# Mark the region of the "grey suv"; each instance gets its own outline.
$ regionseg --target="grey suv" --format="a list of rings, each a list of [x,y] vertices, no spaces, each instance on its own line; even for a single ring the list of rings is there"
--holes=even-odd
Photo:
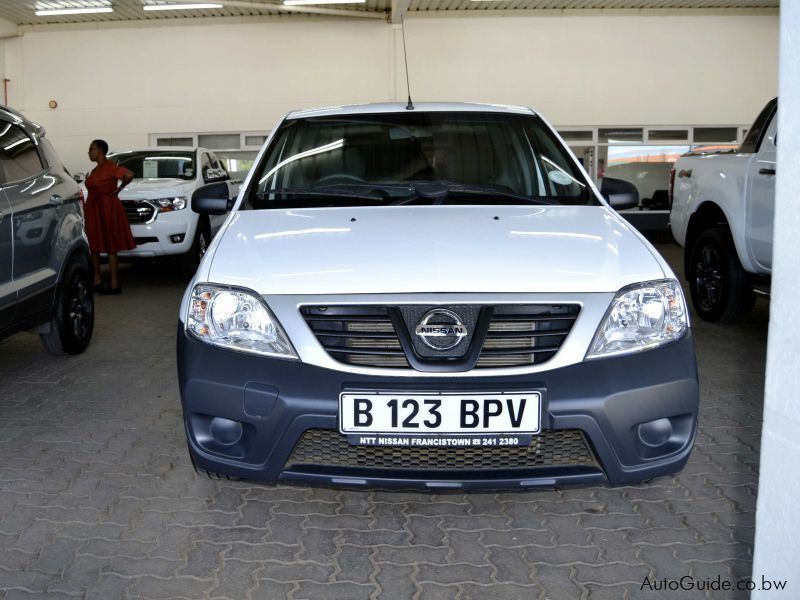
[[[40,334],[46,349],[55,354],[77,354],[85,350],[91,340],[94,318],[94,310],[89,267],[89,248],[83,229],[83,214],[80,190],[57,156],[42,127],[30,121],[12,109],[0,106],[0,338],[27,329]]]

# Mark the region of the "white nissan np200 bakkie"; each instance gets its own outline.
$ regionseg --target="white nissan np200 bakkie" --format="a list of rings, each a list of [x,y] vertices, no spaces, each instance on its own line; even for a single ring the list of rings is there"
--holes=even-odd
[[[225,185],[212,184],[194,192],[192,209],[211,216],[233,210],[203,260],[182,301],[178,334],[179,381],[189,452],[198,471],[261,481],[292,481],[357,486],[441,488],[519,488],[605,481],[620,484],[675,473],[687,462],[695,436],[698,405],[697,370],[684,296],[673,272],[651,245],[611,209],[556,133],[538,114],[526,108],[470,104],[380,104],[302,111],[289,114],[277,124],[233,204]],[[608,183],[612,205],[630,189]]]

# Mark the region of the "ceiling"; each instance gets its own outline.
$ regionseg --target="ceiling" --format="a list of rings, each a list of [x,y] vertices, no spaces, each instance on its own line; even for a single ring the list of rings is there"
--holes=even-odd
[[[404,12],[449,11],[577,10],[592,9],[680,9],[691,10],[716,9],[778,9],[780,0],[368,0],[364,3],[304,6],[284,6],[281,0],[0,0],[0,18],[20,26],[74,23],[183,20],[193,18],[235,17],[240,18],[292,14],[314,14],[387,19],[397,23]],[[35,10],[80,7],[112,7],[114,12],[56,16],[36,16]],[[188,2],[212,2],[223,4],[223,8],[148,11],[142,10],[145,5],[179,4]]]

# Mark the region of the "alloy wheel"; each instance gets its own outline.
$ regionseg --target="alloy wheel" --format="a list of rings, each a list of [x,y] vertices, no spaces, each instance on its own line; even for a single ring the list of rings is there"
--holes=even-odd
[[[87,280],[82,273],[79,272],[74,275],[70,281],[68,289],[67,306],[67,323],[73,337],[77,340],[85,340],[89,334],[91,325],[93,305],[92,299],[88,289]]]
[[[697,293],[698,302],[704,310],[712,310],[718,306],[722,297],[724,281],[722,271],[722,261],[718,249],[711,245],[704,245],[700,250],[698,261],[695,265],[695,277],[694,282]]]

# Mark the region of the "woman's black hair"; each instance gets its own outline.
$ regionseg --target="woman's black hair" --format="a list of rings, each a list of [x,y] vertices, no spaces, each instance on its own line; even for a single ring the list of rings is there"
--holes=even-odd
[[[107,154],[109,149],[107,142],[101,139],[97,139],[90,142],[95,145],[99,148],[99,149],[103,151],[104,154]]]

